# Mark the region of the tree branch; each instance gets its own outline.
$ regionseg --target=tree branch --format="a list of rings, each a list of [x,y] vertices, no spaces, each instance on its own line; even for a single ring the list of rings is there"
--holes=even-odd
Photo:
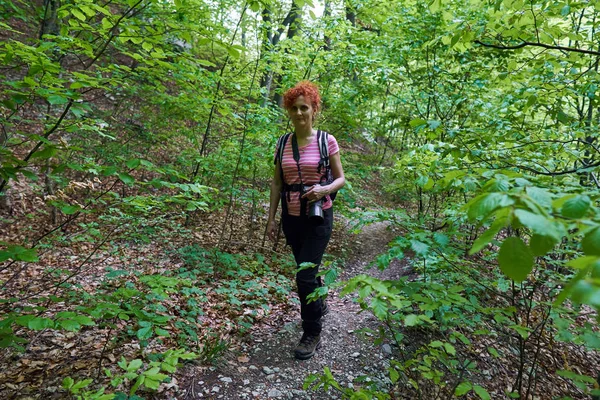
[[[535,174],[543,175],[548,176],[557,176],[570,174],[577,173],[583,173],[588,169],[598,167],[600,166],[600,161],[593,164],[588,165],[582,168],[576,168],[569,170],[558,171],[554,172],[550,171],[546,172],[537,170],[533,168],[527,166],[519,165],[511,165],[511,166],[531,172]]]
[[[600,56],[600,51],[581,49],[563,46],[554,45],[550,45],[542,43],[525,41],[519,44],[515,45],[509,46],[487,43],[483,42],[479,40],[475,40],[474,42],[484,47],[493,48],[501,50],[514,50],[522,48],[529,46],[536,47],[541,47],[546,49],[561,50],[559,51],[573,52],[592,55]]]

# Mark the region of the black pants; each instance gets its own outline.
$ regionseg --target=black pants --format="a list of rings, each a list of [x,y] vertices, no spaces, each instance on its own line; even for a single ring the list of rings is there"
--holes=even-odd
[[[322,313],[322,300],[318,300],[308,303],[307,298],[317,287],[322,286],[320,277],[316,277],[324,253],[331,236],[333,220],[333,209],[324,210],[324,221],[320,224],[315,224],[306,217],[289,216],[284,214],[282,218],[283,228],[287,243],[291,246],[297,265],[307,262],[314,263],[314,267],[297,272],[296,279],[301,308],[302,325],[305,333],[314,335],[320,334],[322,327],[321,321]]]

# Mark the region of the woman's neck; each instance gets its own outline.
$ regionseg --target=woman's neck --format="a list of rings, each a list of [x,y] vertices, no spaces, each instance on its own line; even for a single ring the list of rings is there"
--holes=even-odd
[[[308,126],[310,127],[303,127],[300,129],[296,128],[295,131],[296,136],[300,139],[304,139],[309,138],[313,135],[314,132],[313,131],[312,126]]]

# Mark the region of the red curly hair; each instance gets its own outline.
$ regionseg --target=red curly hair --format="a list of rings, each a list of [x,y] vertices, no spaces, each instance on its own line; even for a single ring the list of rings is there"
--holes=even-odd
[[[310,100],[311,105],[315,112],[319,111],[321,103],[321,99],[317,85],[307,80],[299,82],[293,87],[289,89],[284,93],[283,98],[283,102],[284,108],[288,109],[292,107],[293,104],[299,96],[303,96],[308,101]]]

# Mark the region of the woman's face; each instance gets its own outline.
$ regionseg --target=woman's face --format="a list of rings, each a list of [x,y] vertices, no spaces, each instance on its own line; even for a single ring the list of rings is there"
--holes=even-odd
[[[296,128],[304,128],[308,125],[312,127],[312,124],[315,112],[310,102],[301,95],[294,102],[291,107],[287,109],[288,114],[293,123]]]

